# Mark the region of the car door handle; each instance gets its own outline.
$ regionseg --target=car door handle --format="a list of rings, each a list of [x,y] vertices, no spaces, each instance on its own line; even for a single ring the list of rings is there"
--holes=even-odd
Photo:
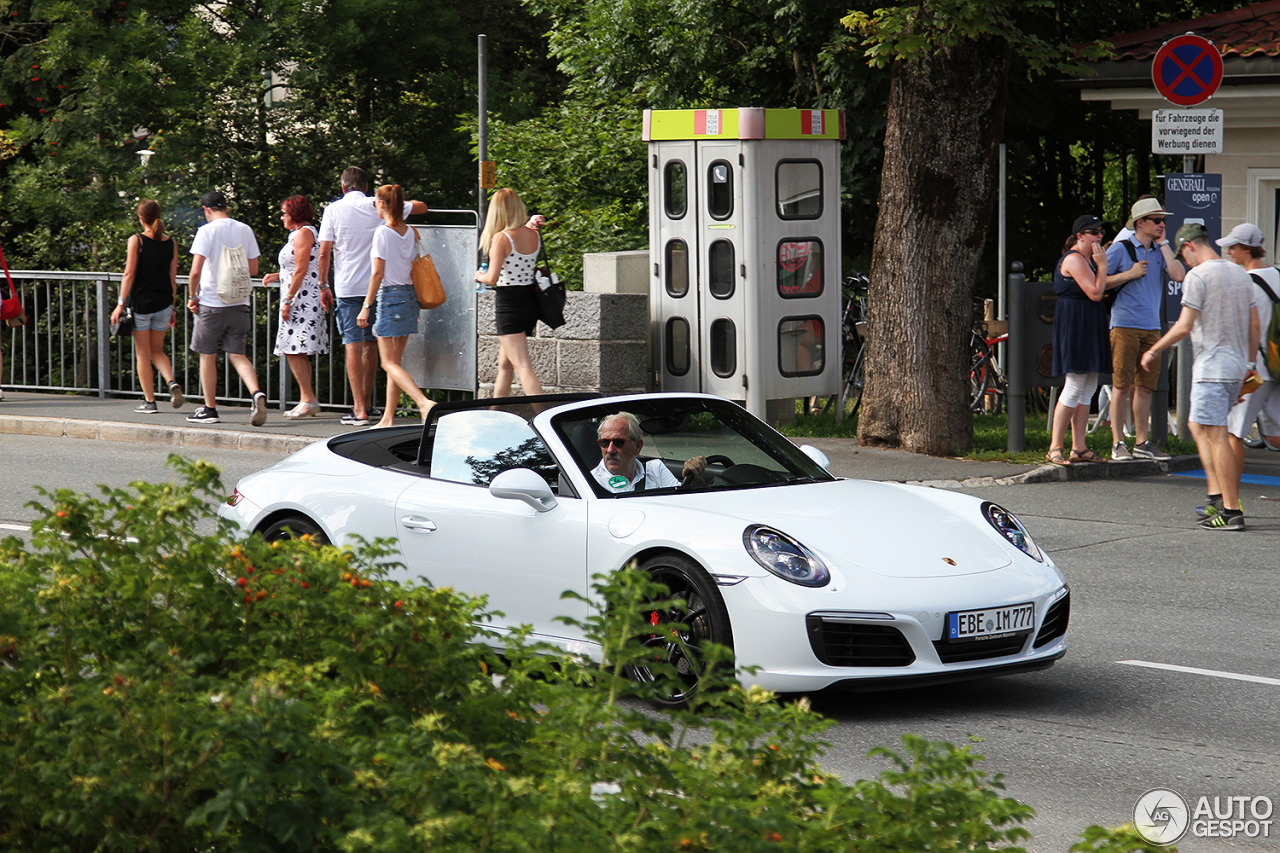
[[[422,532],[434,532],[437,528],[434,522],[428,519],[415,516],[406,516],[401,519],[402,525],[410,530]]]

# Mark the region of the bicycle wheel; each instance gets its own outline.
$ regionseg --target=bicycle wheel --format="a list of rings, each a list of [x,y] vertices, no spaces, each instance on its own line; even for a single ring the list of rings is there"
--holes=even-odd
[[[983,338],[975,332],[971,332],[970,348],[971,352],[969,372],[970,394],[970,412],[975,413],[984,413],[984,397],[990,386],[991,378],[990,349]]]
[[[853,400],[853,406],[850,412],[849,417],[856,417],[860,407],[861,399],[865,384],[865,368],[864,355],[865,347],[859,348],[845,384],[845,400]]]

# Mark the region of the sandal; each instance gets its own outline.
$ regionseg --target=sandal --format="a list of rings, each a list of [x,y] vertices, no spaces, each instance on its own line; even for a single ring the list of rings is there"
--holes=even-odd
[[[1068,466],[1072,463],[1064,457],[1062,448],[1050,448],[1045,457],[1046,461],[1056,465],[1064,466]]]
[[[301,402],[293,409],[284,413],[284,417],[288,419],[299,419],[305,417],[313,417],[319,412],[321,408],[318,402],[313,403]]]
[[[1102,463],[1104,460],[1092,450],[1086,448],[1084,451],[1078,451],[1074,449],[1071,451],[1070,458],[1072,462],[1095,463]]]

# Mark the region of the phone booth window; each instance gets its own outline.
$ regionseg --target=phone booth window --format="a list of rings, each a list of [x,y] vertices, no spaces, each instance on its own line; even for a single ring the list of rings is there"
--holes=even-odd
[[[667,371],[673,375],[680,376],[685,375],[690,370],[690,348],[689,325],[683,317],[672,317],[666,323],[666,359]]]
[[[725,378],[733,376],[736,371],[736,328],[731,320],[722,318],[713,321],[710,327],[710,361],[712,370],[718,377]]]
[[[779,370],[785,376],[806,376],[819,374],[823,371],[825,363],[825,328],[822,320],[819,316],[787,317],[779,323],[778,333]]]
[[[777,286],[779,295],[784,298],[802,298],[819,296],[823,291],[823,246],[820,240],[789,240],[778,243],[776,256]]]
[[[708,169],[707,194],[709,215],[715,219],[722,220],[728,218],[733,213],[733,172],[732,167],[727,161],[718,160],[711,163]]]
[[[822,165],[817,161],[780,161],[776,167],[775,180],[776,200],[778,215],[783,220],[819,218],[823,212],[822,183]]]
[[[677,160],[668,161],[664,169],[664,195],[666,216],[671,219],[682,219],[687,211],[687,172],[684,162]]]
[[[718,240],[710,244],[708,258],[708,276],[710,292],[715,298],[726,299],[733,295],[735,288],[734,272],[735,268],[735,252],[733,244],[727,240]]]
[[[675,239],[667,242],[665,251],[666,289],[668,294],[674,297],[683,297],[689,290],[689,264],[687,243],[681,239]]]

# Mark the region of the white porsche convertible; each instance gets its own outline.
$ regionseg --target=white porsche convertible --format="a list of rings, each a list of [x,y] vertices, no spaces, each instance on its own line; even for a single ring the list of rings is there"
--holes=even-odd
[[[702,394],[647,394],[619,397],[556,396],[443,404],[434,408],[427,424],[350,433],[317,443],[274,466],[242,479],[220,515],[268,539],[308,533],[342,545],[351,534],[398,541],[401,576],[488,597],[498,632],[528,624],[537,638],[574,652],[599,653],[556,616],[585,619],[589,603],[560,597],[568,589],[589,598],[592,575],[634,566],[662,581],[688,608],[660,618],[689,626],[683,643],[663,642],[665,652],[695,691],[698,667],[680,658],[710,640],[733,648],[737,664],[759,668],[745,679],[782,693],[896,688],[1018,673],[1049,667],[1066,652],[1070,597],[1064,577],[1012,513],[989,501],[944,490],[833,477],[820,450],[797,446],[733,402]]]

